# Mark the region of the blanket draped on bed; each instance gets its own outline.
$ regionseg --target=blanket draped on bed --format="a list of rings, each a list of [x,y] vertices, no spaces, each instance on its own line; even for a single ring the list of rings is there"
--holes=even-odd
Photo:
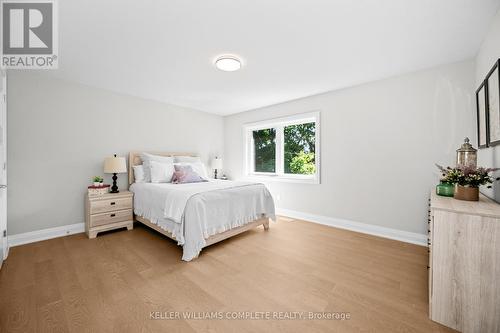
[[[206,243],[205,239],[211,236],[246,224],[264,216],[275,219],[275,213],[274,202],[270,193],[264,185],[257,183],[213,180],[206,183],[176,184],[166,183],[162,184],[142,183],[132,185],[130,190],[135,193],[134,202],[134,212],[170,232],[183,247],[183,260],[189,261],[197,256]]]

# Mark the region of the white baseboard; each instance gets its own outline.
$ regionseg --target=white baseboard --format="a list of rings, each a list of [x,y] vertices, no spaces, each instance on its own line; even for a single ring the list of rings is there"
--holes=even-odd
[[[424,246],[427,246],[427,235],[399,230],[370,224],[312,214],[286,209],[276,208],[276,214],[311,222],[329,226],[382,237]],[[82,233],[86,230],[84,223],[77,223],[75,224],[18,234],[8,236],[8,241],[9,247],[11,247],[74,234],[78,233]]]
[[[276,208],[276,214],[298,219],[329,226],[353,231],[382,237],[423,246],[427,246],[427,235],[423,234],[404,231],[380,226],[347,220],[306,213],[296,211],[287,209]]]
[[[64,226],[45,229],[35,231],[12,235],[8,236],[8,242],[10,248],[16,246],[35,242],[49,239],[85,232],[85,223],[76,223],[76,224],[66,225]]]

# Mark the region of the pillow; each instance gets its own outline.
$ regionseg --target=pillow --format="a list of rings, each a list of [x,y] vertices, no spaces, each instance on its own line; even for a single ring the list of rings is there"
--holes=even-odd
[[[134,182],[139,183],[145,182],[145,178],[144,167],[143,165],[135,165],[137,166],[133,166],[134,178]]]
[[[192,170],[197,173],[200,177],[206,180],[210,179],[209,178],[205,167],[203,163],[201,162],[192,162],[190,163],[175,163],[174,166],[176,165],[183,166],[191,166]]]
[[[174,156],[174,163],[188,163],[201,162],[201,161],[200,157],[188,156]]]
[[[164,163],[168,164],[169,163],[173,163],[173,158],[171,157],[162,156],[154,155],[147,153],[141,153],[140,156],[143,162],[144,170],[144,181],[147,182],[151,182],[151,175],[150,168],[151,170],[150,161],[155,161],[160,163]]]
[[[208,181],[204,179],[194,171],[190,165],[175,165],[175,171],[172,180],[173,183],[177,184],[190,183],[204,182]]]
[[[161,163],[153,160],[149,162],[150,164],[150,168],[151,182],[154,183],[168,183],[172,181],[172,177],[174,172],[174,167],[173,163]]]

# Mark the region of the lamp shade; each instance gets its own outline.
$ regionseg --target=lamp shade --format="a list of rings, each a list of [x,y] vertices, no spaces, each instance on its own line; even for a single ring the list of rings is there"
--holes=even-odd
[[[121,157],[119,157],[113,156],[115,157],[111,157],[105,158],[104,165],[104,173],[126,173],[127,171],[125,158]]]
[[[213,169],[221,169],[223,165],[223,162],[221,158],[215,158],[213,159],[211,164]]]

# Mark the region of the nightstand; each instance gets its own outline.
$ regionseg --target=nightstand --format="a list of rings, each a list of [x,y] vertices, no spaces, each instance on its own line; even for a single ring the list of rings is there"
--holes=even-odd
[[[109,193],[99,196],[90,196],[86,195],[86,228],[86,232],[89,238],[95,238],[99,232],[125,227],[129,230],[133,230],[133,193],[128,191],[122,191],[118,193]]]

